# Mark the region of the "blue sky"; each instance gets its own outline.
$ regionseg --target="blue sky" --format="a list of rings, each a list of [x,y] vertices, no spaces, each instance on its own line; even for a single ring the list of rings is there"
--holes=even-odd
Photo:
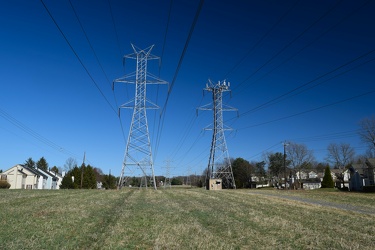
[[[207,165],[212,131],[203,131],[212,121],[212,112],[200,111],[196,116],[196,108],[211,101],[209,94],[203,95],[203,89],[208,79],[217,82],[225,79],[231,83],[232,95],[224,95],[223,102],[238,109],[239,116],[234,112],[224,113],[225,123],[235,129],[225,135],[230,157],[241,157],[251,161],[261,160],[262,151],[281,152],[283,140],[303,143],[313,151],[318,161],[323,161],[327,154],[327,145],[332,142],[350,143],[360,155],[367,149],[357,136],[358,123],[361,119],[375,115],[375,15],[375,1],[270,1],[223,1],[205,0],[167,103],[168,86],[148,86],[148,98],[158,104],[161,109],[147,111],[156,175],[165,175],[167,161],[170,161],[172,175],[202,172]],[[88,163],[114,175],[120,174],[131,117],[131,110],[121,110],[122,129],[117,114],[118,106],[130,100],[134,94],[134,85],[117,84],[113,92],[111,88],[112,81],[133,70],[136,62],[128,60],[123,68],[123,55],[132,53],[131,43],[142,49],[155,44],[152,54],[162,57],[161,64],[156,61],[149,61],[149,72],[172,83],[200,1],[174,1],[170,9],[170,0],[152,1],[117,1],[113,0],[81,1],[70,0],[78,17],[78,21],[69,1],[43,1],[68,41],[69,45],[52,20],[41,1],[25,1],[17,0],[1,2],[0,15],[1,82],[0,87],[0,169],[5,170],[31,157],[36,160],[43,156],[51,166],[63,166],[68,157],[75,157],[80,164],[85,151]],[[165,107],[163,122],[159,122],[161,110]],[[161,134],[157,141],[158,127]],[[84,34],[89,38],[92,50]]]

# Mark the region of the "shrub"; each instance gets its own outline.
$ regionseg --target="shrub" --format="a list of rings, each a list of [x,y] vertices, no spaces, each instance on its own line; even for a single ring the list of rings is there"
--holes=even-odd
[[[329,166],[328,165],[325,169],[324,178],[323,176],[323,181],[321,183],[321,188],[332,188],[334,187],[334,183],[332,178],[331,173]]]
[[[373,185],[371,186],[363,186],[363,192],[371,192],[371,193],[375,192],[375,186]]]
[[[0,180],[0,188],[3,189],[9,189],[11,185],[5,180]]]

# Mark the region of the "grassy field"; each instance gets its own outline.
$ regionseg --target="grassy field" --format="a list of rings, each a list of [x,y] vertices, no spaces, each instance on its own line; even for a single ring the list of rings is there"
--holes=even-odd
[[[207,191],[200,189],[171,188],[156,191],[149,189],[124,189],[120,191],[86,190],[0,190],[0,249],[375,249],[375,194],[370,194],[324,191],[310,191],[238,190]],[[351,205],[351,211],[318,204],[322,202]],[[293,200],[296,197],[316,202],[316,204]],[[355,212],[355,208],[367,210],[366,214]]]

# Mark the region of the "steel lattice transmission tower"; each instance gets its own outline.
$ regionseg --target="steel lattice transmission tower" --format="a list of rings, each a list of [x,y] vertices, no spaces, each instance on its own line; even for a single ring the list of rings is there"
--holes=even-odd
[[[171,162],[172,161],[168,160],[166,162],[166,174],[164,182],[164,188],[167,187],[171,188],[170,170],[171,168],[170,164]]]
[[[204,90],[212,93],[213,102],[198,108],[198,109],[203,110],[213,110],[213,124],[212,128],[206,128],[206,130],[213,130],[211,146],[206,178],[206,186],[208,186],[209,179],[222,179],[222,183],[224,188],[236,188],[231,164],[229,154],[226,143],[224,131],[232,129],[224,125],[223,118],[223,111],[237,111],[237,109],[222,104],[222,93],[229,91],[230,83],[225,81],[220,82],[220,80],[217,84],[213,84],[210,79]]]
[[[131,83],[135,84],[135,98],[128,102],[120,106],[120,108],[132,108],[133,112],[123,163],[119,181],[118,184],[119,188],[125,185],[127,179],[125,175],[125,172],[133,173],[138,167],[141,171],[147,188],[147,177],[151,178],[151,182],[156,190],[156,185],[154,171],[149,131],[146,113],[146,109],[157,109],[160,107],[146,99],[146,88],[147,84],[167,84],[167,82],[162,80],[155,76],[148,73],[147,70],[147,60],[160,59],[150,53],[154,45],[142,50],[132,44],[132,46],[134,53],[124,56],[124,59],[136,59],[136,71],[126,75],[121,78],[114,80],[114,83],[120,82],[123,83]]]

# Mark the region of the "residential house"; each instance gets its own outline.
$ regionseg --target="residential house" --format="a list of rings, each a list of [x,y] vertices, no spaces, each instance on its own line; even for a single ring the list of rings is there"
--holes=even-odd
[[[39,180],[40,176],[38,176],[33,172],[21,165],[18,164],[14,166],[7,170],[2,173],[2,178],[5,178],[11,186],[10,185],[10,189],[36,189],[39,185]]]
[[[374,177],[375,159],[375,158],[371,158],[369,159],[365,159],[367,160],[363,163],[357,164],[353,164],[352,167],[353,168],[352,173],[352,177],[357,171],[362,180],[362,185],[365,186],[370,186],[375,185]]]
[[[59,174],[57,174],[49,170],[35,169],[38,171],[46,176],[47,176],[46,185],[42,188],[45,189],[59,189],[59,184],[60,186],[63,177]]]
[[[9,169],[2,173],[2,179],[6,179],[11,186],[10,189],[50,189],[52,182],[53,176],[46,172],[40,169],[29,168],[29,167],[19,164],[17,164]]]
[[[299,180],[303,180],[308,178],[308,173],[304,170],[301,170],[297,171],[295,175],[296,175],[296,179]]]
[[[311,179],[318,178],[318,174],[314,171],[310,171],[308,174],[308,178]]]
[[[51,189],[60,189],[60,187],[62,180],[65,175],[65,172],[61,173],[63,174],[53,172],[49,170],[48,172],[53,175]]]
[[[41,170],[35,168],[31,168],[24,166],[23,167],[34,174],[38,180],[34,189],[47,189],[47,186],[48,176],[42,172],[41,171]]]
[[[342,188],[349,188],[350,174],[350,173],[349,169],[331,169],[331,173],[333,180],[336,184],[337,187]]]

